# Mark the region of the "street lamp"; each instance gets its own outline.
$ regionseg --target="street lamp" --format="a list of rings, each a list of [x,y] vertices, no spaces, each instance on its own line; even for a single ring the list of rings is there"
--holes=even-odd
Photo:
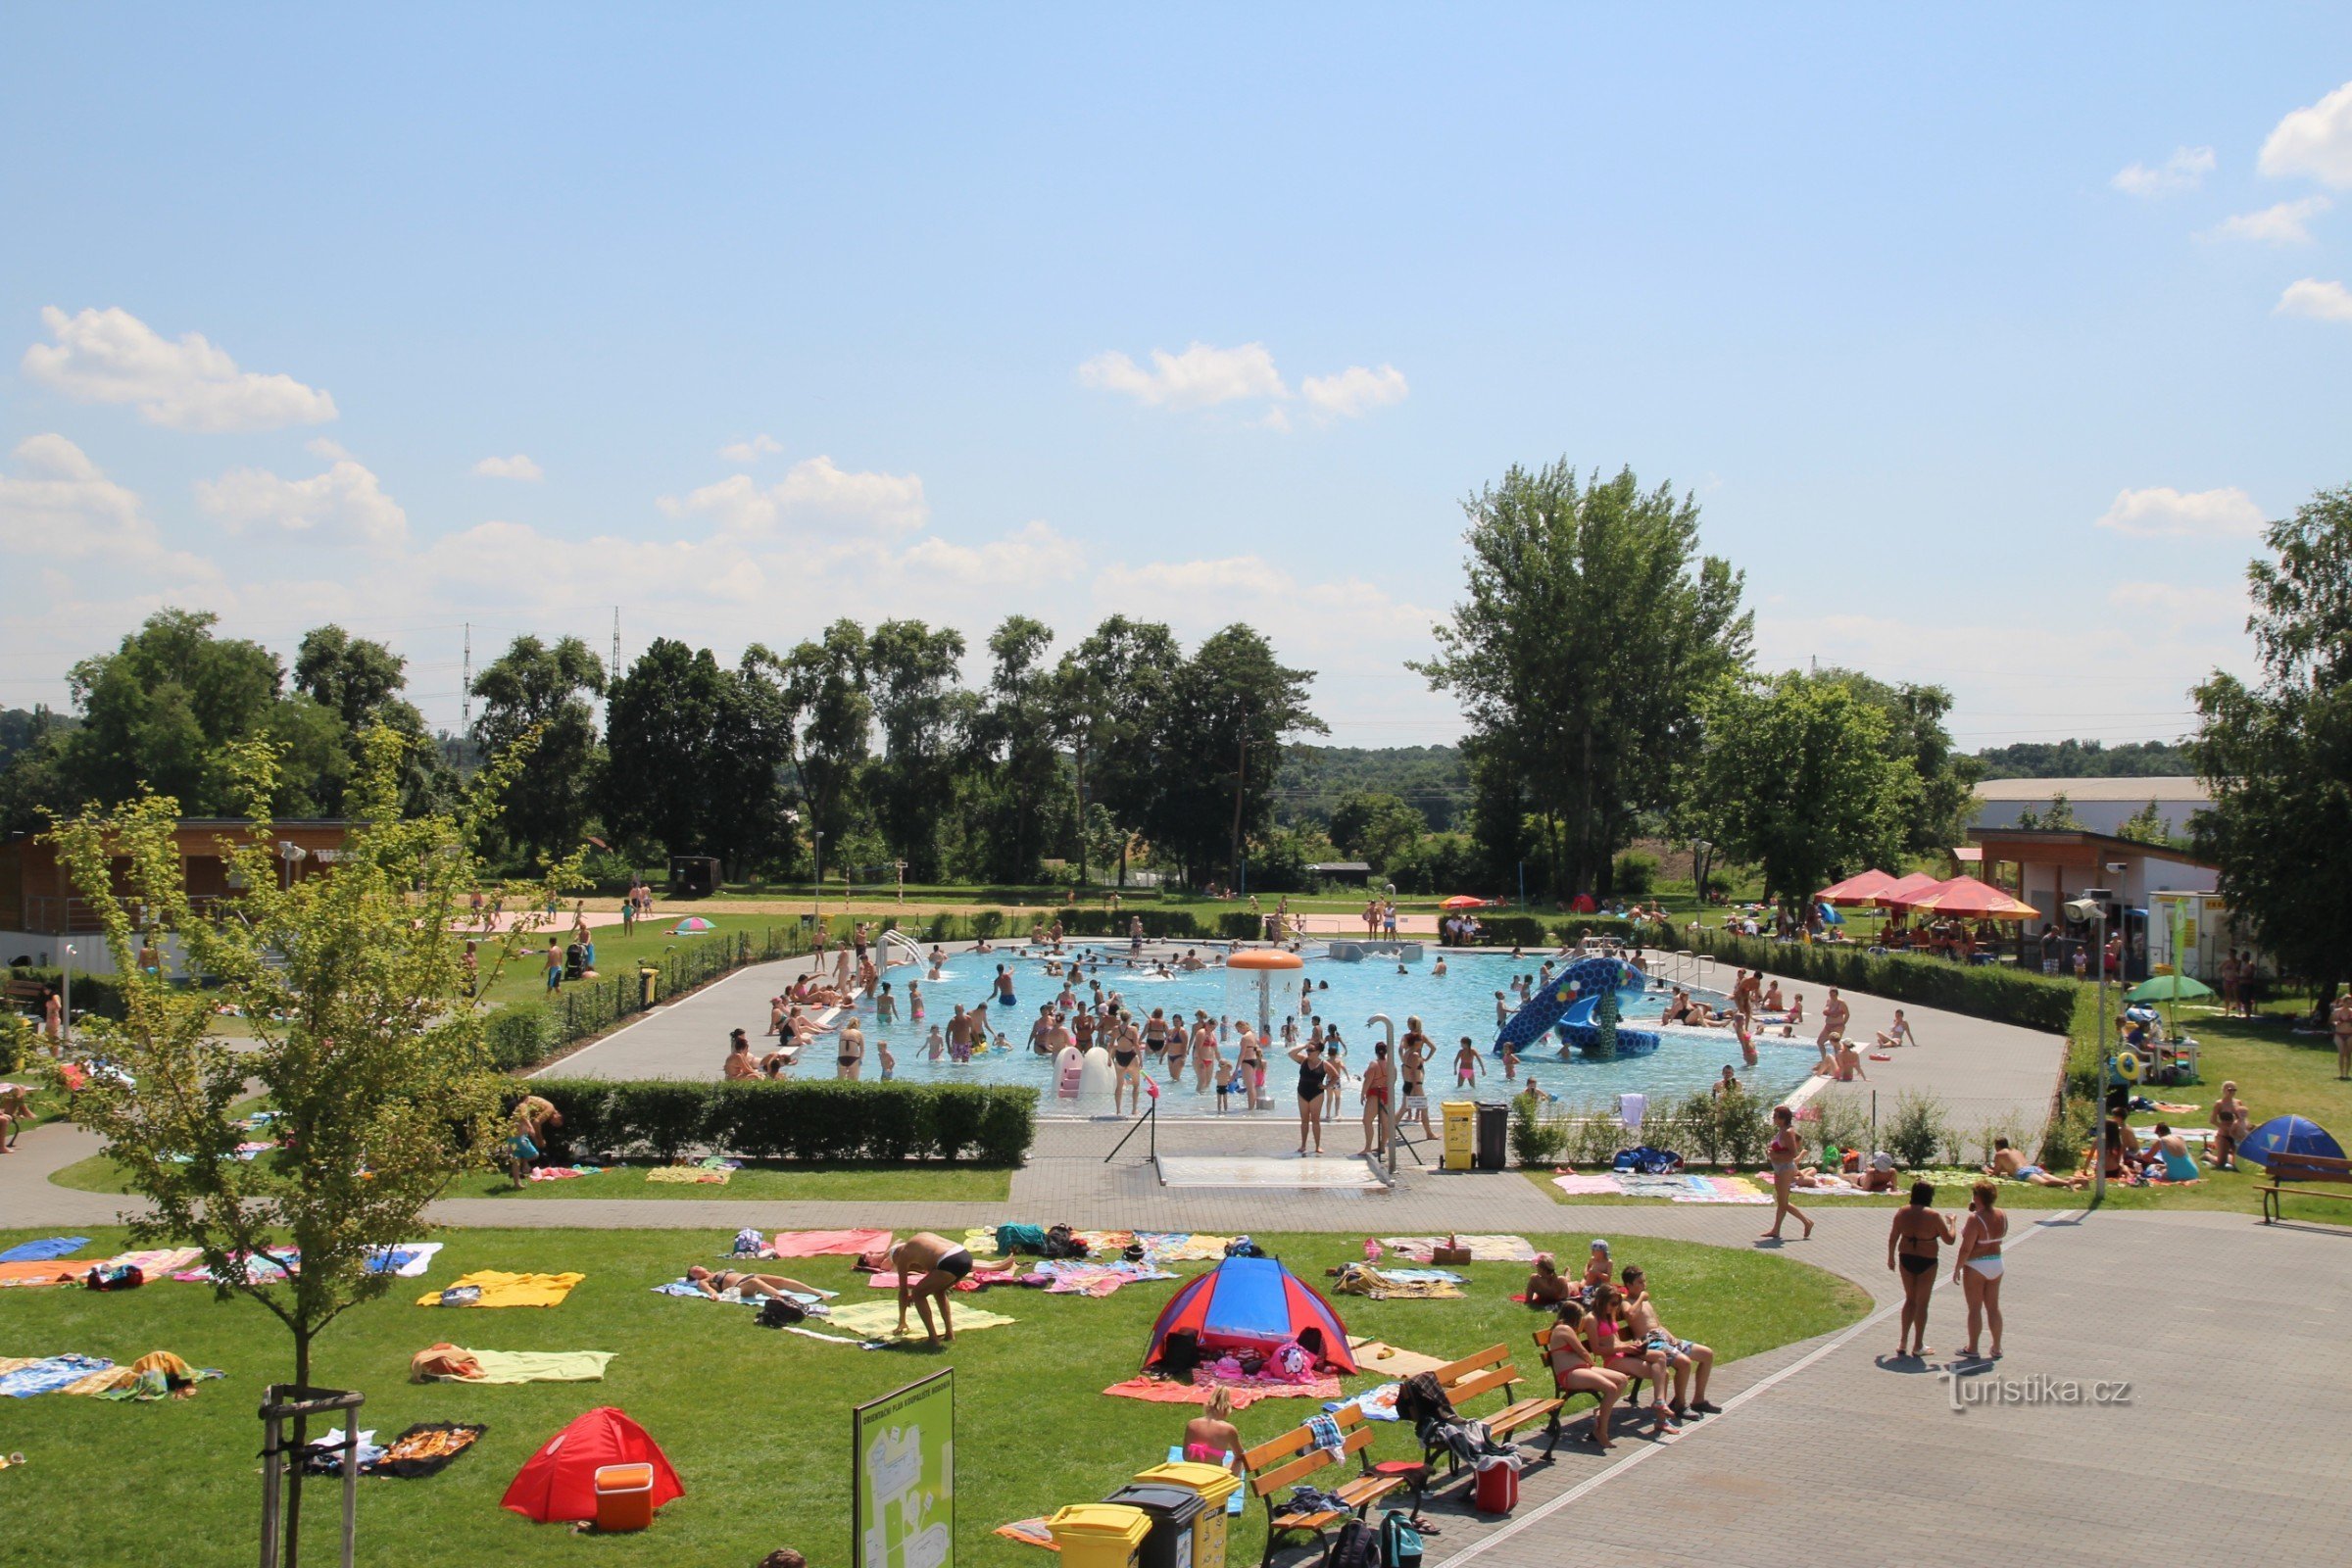
[[[61,1049],[71,1037],[72,1029],[71,984],[73,960],[78,950],[69,942],[63,946],[61,1015],[61,1035],[57,1044]]]
[[[2095,923],[2096,934],[2095,960],[2098,966],[2097,1032],[2098,1086],[2093,1187],[2094,1202],[2103,1201],[2109,1115],[2107,1105],[2108,1091],[2107,935],[2107,891],[2095,889],[2064,906],[2069,918],[2083,923]]]

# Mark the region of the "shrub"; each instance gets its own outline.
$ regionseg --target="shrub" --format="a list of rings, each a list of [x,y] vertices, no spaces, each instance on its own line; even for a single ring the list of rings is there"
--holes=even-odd
[[[1011,1086],[854,1083],[827,1079],[720,1083],[658,1080],[612,1082],[551,1078],[529,1086],[555,1103],[566,1121],[552,1141],[568,1154],[651,1153],[665,1162],[699,1147],[755,1159],[792,1161],[897,1161],[928,1159],[1006,1165],[1020,1163],[1034,1140],[1035,1089]]]
[[[1614,888],[1617,893],[1629,898],[1646,897],[1654,889],[1659,862],[1655,857],[1638,851],[1628,850],[1617,857],[1613,866]]]
[[[1567,1142],[1566,1129],[1543,1116],[1541,1102],[1531,1096],[1519,1095],[1512,1100],[1510,1140],[1513,1156],[1521,1167],[1544,1167],[1557,1162]]]
[[[1834,1148],[1839,1151],[1858,1150],[1868,1152],[1871,1136],[1870,1112],[1865,1102],[1841,1097],[1820,1096],[1810,1103],[1803,1114],[1812,1121],[1814,1141],[1824,1163],[1830,1163],[1828,1151]]]
[[[0,1073],[15,1072],[33,1059],[37,1049],[35,1027],[26,1016],[10,1010],[0,1010]]]
[[[1516,914],[1479,915],[1484,934],[1481,942],[1488,946],[1513,946],[1542,948],[1549,945],[1545,922],[1534,916]]]
[[[126,1011],[122,988],[119,980],[111,975],[90,973],[77,968],[73,975],[71,1003],[76,1016],[86,1014],[114,1020],[123,1019]],[[63,990],[64,970],[53,967],[17,966],[6,970],[6,978],[17,981],[30,981]]]
[[[1883,1126],[1882,1143],[1903,1168],[1923,1168],[1935,1163],[1947,1142],[1948,1127],[1943,1103],[1936,1096],[1905,1090],[1897,1095],[1892,1115]]]
[[[554,1047],[549,1017],[541,1003],[520,1001],[495,1009],[486,1016],[484,1027],[487,1053],[492,1069],[508,1073],[539,1064]]]

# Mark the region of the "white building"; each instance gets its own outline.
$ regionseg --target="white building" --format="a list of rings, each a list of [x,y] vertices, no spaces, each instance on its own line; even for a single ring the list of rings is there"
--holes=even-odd
[[[2197,777],[2155,777],[2027,779],[1983,780],[1975,788],[1976,813],[1970,825],[1976,829],[2015,828],[2026,810],[2046,814],[2057,797],[2063,795],[2076,821],[2090,832],[2111,835],[2153,801],[2170,836],[2186,836],[2190,815],[2211,806],[2210,790]]]

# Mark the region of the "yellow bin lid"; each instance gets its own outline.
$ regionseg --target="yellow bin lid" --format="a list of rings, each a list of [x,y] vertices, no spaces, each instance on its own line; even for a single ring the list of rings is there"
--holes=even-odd
[[[1190,1461],[1165,1463],[1138,1473],[1134,1478],[1137,1482],[1170,1484],[1198,1493],[1213,1503],[1221,1500],[1239,1486],[1239,1478],[1223,1465]]]
[[[1441,1102],[1443,1113],[1447,1116],[1474,1116],[1476,1111],[1476,1102],[1449,1101]]]
[[[1046,1522],[1057,1543],[1064,1539],[1098,1542],[1120,1540],[1131,1545],[1138,1544],[1151,1533],[1152,1517],[1142,1509],[1128,1505],[1097,1502],[1069,1505],[1058,1510]]]

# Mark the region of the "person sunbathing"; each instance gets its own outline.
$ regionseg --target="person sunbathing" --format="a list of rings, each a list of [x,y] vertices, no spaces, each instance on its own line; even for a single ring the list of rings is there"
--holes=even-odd
[[[746,1300],[787,1296],[820,1297],[823,1293],[813,1286],[780,1275],[710,1269],[702,1265],[693,1265],[686,1271],[685,1281],[712,1299],[719,1299],[730,1290]]]
[[[1786,1010],[1786,1004],[1783,998],[1778,979],[1770,982],[1759,1004],[1761,1009],[1766,1012],[1778,1013]]]
[[[1580,1303],[1572,1299],[1559,1304],[1556,1320],[1546,1340],[1546,1356],[1553,1372],[1555,1396],[1591,1393],[1599,1400],[1592,1418],[1592,1442],[1604,1451],[1614,1446],[1608,1435],[1615,1402],[1631,1379],[1602,1365],[1593,1346],[1586,1338],[1587,1313]]]
[[[739,1028],[730,1033],[730,1047],[722,1065],[723,1075],[729,1081],[746,1080],[757,1076],[758,1068],[752,1054],[746,1032]]]
[[[1576,1295],[1568,1281],[1558,1273],[1553,1255],[1547,1252],[1538,1252],[1524,1291],[1526,1304],[1531,1307],[1554,1308]]]
[[[2053,1175],[2037,1164],[2027,1161],[2021,1152],[2011,1147],[2007,1138],[1995,1138],[1992,1162],[1984,1167],[1984,1173],[2042,1187],[2055,1187],[2078,1191],[2089,1185],[2089,1178],[2080,1175],[2062,1177]]]
[[[1246,1448],[1232,1420],[1232,1396],[1227,1388],[1220,1386],[1213,1389],[1203,1414],[1188,1420],[1183,1432],[1183,1448],[1186,1461],[1228,1466],[1237,1476],[1246,1473],[1243,1458]]]

